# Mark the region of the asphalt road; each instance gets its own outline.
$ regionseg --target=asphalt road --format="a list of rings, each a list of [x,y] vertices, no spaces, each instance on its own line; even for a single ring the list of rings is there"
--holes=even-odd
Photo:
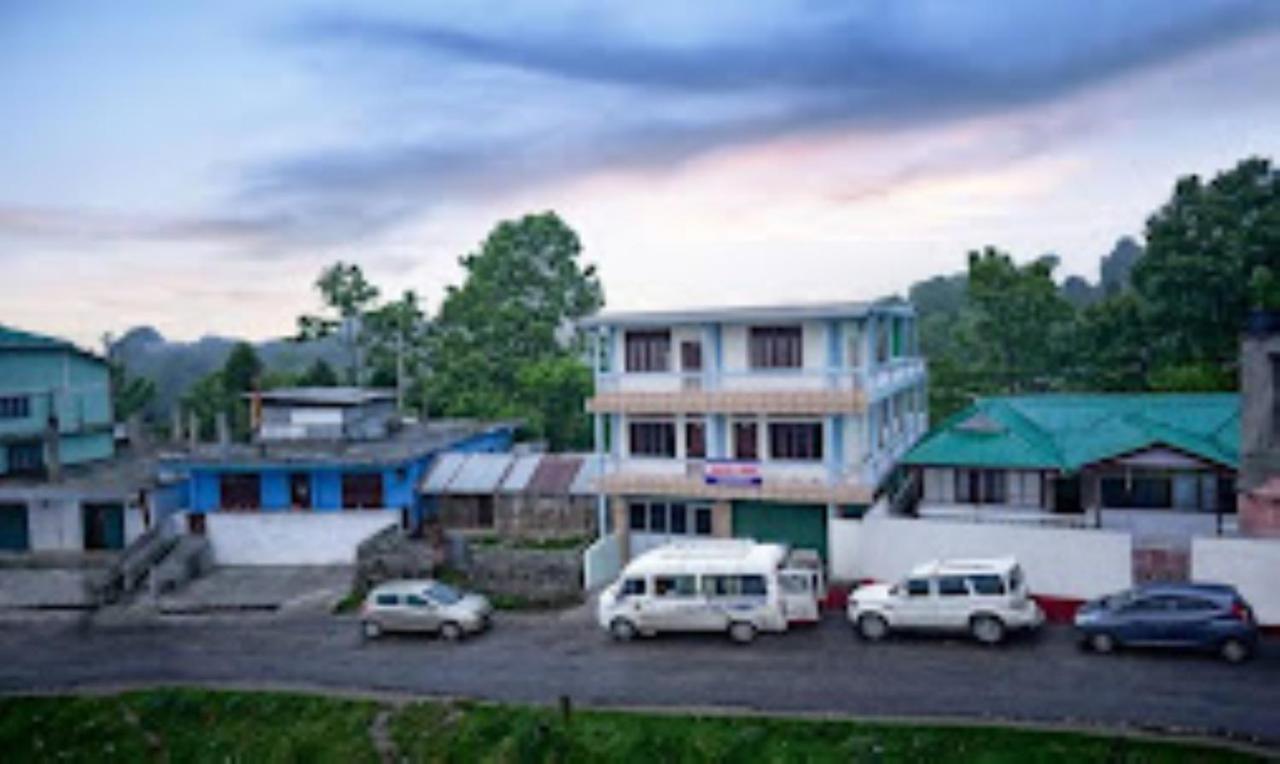
[[[858,641],[841,617],[832,614],[819,626],[763,637],[745,648],[713,635],[667,636],[617,645],[595,628],[584,609],[559,615],[499,614],[494,631],[455,645],[427,637],[390,637],[364,644],[353,618],[312,614],[229,616],[151,619],[60,619],[0,625],[0,692],[54,690],[99,685],[200,682],[284,684],[547,703],[569,694],[577,703],[604,706],[688,706],[861,715],[965,717],[1150,729],[1241,738],[1280,748],[1280,645],[1273,639],[1250,664],[1232,666],[1211,658],[1150,652],[1100,656],[1079,652],[1065,627],[1047,627],[1039,636],[990,649],[958,639],[900,638],[874,645]]]

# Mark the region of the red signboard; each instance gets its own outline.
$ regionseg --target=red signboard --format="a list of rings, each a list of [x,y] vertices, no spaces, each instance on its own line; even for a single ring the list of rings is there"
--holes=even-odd
[[[736,486],[759,486],[762,482],[762,476],[759,463],[754,461],[718,460],[708,460],[704,466],[704,482],[709,485]]]

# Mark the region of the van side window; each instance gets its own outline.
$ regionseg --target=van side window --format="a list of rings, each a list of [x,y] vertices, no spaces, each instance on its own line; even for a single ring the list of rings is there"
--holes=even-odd
[[[968,596],[968,589],[965,578],[961,576],[944,576],[938,579],[938,587],[940,596]]]
[[[394,594],[379,594],[375,600],[376,604],[380,606],[395,606],[399,604],[399,597]]]
[[[642,578],[631,578],[624,581],[620,594],[621,597],[636,596],[643,596],[646,592],[646,580]]]
[[[658,597],[693,597],[696,593],[696,578],[692,575],[680,575],[678,576],[655,576],[654,581],[654,594]]]
[[[765,596],[767,593],[767,584],[764,576],[756,575],[747,575],[741,577],[741,590],[744,595]]]
[[[988,596],[993,595],[1001,595],[1005,594],[1005,589],[1004,582],[1000,576],[992,574],[970,575],[968,579],[975,594]]]
[[[929,596],[929,581],[926,579],[908,579],[906,586],[907,595],[913,597],[925,596]]]

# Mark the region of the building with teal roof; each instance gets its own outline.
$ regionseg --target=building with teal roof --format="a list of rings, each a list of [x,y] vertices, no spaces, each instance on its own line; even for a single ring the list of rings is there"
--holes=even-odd
[[[1043,520],[1055,515],[1066,521],[1084,518],[1099,525],[1107,510],[1120,510],[1119,518],[1162,510],[1212,517],[1233,511],[1240,436],[1240,397],[1234,394],[1048,394],[984,398],[941,424],[907,453],[902,463],[917,482],[920,514],[944,516],[981,513],[1013,519]]]

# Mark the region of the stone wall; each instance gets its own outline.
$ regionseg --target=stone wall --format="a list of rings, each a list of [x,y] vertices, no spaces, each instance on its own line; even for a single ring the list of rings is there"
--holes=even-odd
[[[583,596],[583,546],[561,549],[543,549],[523,547],[503,543],[489,544],[472,543],[460,568],[467,580],[469,586],[494,598],[500,603],[505,599],[517,600],[524,604],[546,606],[564,605],[580,602]]]
[[[362,542],[357,549],[353,586],[353,590],[362,594],[375,585],[384,581],[395,579],[431,578],[445,559],[430,531],[419,539],[409,538],[397,525],[387,528]]]

